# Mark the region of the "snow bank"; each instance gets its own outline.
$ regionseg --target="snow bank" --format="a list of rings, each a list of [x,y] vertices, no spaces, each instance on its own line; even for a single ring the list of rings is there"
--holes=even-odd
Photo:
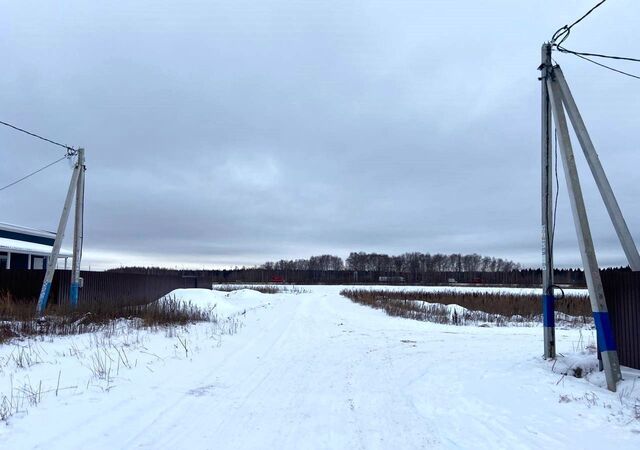
[[[247,310],[266,306],[270,304],[269,294],[265,294],[249,289],[243,289],[227,293],[208,289],[199,289],[192,288],[188,289],[177,289],[171,292],[158,301],[174,300],[186,304],[208,311],[214,314],[219,318],[224,318],[244,313]]]
[[[458,315],[462,315],[470,310],[466,308],[456,304],[450,304],[448,305],[444,305],[447,309],[450,315],[453,316],[454,313]]]
[[[557,373],[578,378],[586,377],[590,374],[599,370],[599,365],[595,347],[578,352],[558,355],[552,370]]]

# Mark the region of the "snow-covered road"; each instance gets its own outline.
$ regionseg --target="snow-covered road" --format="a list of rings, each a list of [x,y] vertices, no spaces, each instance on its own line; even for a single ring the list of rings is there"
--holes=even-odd
[[[422,448],[509,449],[640,448],[640,420],[631,420],[620,410],[618,397],[582,380],[555,375],[539,357],[542,349],[541,328],[490,328],[445,326],[385,316],[383,312],[357,305],[338,295],[339,287],[309,287],[309,293],[264,295],[244,291],[228,296],[229,302],[244,302],[241,308],[250,308],[242,318],[244,325],[237,335],[223,337],[221,342],[207,337],[206,328],[196,326],[188,333],[188,357],[166,357],[151,350],[157,362],[144,368],[144,364],[120,374],[108,392],[94,390],[45,399],[25,416],[13,418],[0,434],[0,448],[5,449],[291,449],[418,449]],[[580,338],[577,330],[558,330],[559,352],[575,349]],[[150,340],[171,340],[163,335]]]

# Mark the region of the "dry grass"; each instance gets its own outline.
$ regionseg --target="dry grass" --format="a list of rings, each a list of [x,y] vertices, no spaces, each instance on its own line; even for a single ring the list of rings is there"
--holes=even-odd
[[[81,303],[77,309],[72,309],[67,305],[50,305],[43,317],[37,317],[36,312],[36,302],[16,302],[8,295],[1,295],[0,300],[0,343],[18,337],[45,335],[67,335],[98,331],[115,326],[115,322],[122,319],[129,320],[134,327],[141,328],[150,328],[177,325],[185,325],[189,323],[214,320],[211,314],[192,305],[169,298],[148,304],[132,306],[108,302],[93,302]]]
[[[543,311],[539,295],[517,294],[505,292],[470,292],[446,291],[438,292],[416,291],[396,291],[355,289],[340,291],[345,296],[357,303],[384,310],[391,316],[398,316],[439,323],[459,325],[485,323],[493,323],[497,325],[506,325],[510,323],[529,323],[538,320]],[[575,296],[556,300],[556,310],[569,316],[565,320],[570,325],[579,325],[589,322],[591,315],[591,307],[587,296]],[[459,305],[469,310],[461,313],[453,312],[445,305]]]

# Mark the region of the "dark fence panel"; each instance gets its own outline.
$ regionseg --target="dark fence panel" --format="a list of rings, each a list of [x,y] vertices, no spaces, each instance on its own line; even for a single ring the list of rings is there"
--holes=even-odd
[[[243,268],[228,270],[179,270],[148,267],[125,267],[109,271],[115,273],[132,273],[152,275],[183,275],[197,278],[198,287],[207,287],[214,283],[265,283],[274,282],[278,279],[283,279],[285,283],[304,284],[378,284],[380,277],[404,277],[404,284],[430,285],[449,284],[451,279],[458,283],[531,287],[539,287],[543,281],[540,269],[525,269],[506,272],[420,271],[401,272],[392,270],[366,271],[342,270],[309,270],[287,269]],[[583,270],[574,269],[555,269],[554,274],[555,284],[562,286],[579,287],[586,287]]]
[[[286,283],[303,284],[378,284],[380,277],[403,277],[406,284],[430,285],[449,284],[449,280],[454,280],[458,283],[532,287],[540,287],[542,280],[540,270],[525,270],[506,272],[404,272],[339,270],[341,271],[247,269],[235,270],[200,271],[196,272],[200,284],[205,285],[212,283],[261,283],[270,282],[276,277],[284,279]],[[566,286],[585,287],[584,272],[576,270],[557,270],[554,275],[555,284]]]
[[[80,293],[80,301],[107,301],[129,303],[145,303],[156,299],[177,288],[184,287],[210,288],[212,283],[269,283],[276,277],[287,283],[300,284],[379,284],[380,277],[404,277],[404,284],[433,285],[446,285],[452,282],[485,285],[520,286],[540,287],[541,275],[540,270],[524,270],[508,272],[428,272],[402,273],[382,271],[360,271],[342,270],[336,271],[300,270],[239,269],[234,270],[200,271],[164,271],[157,273],[143,273],[120,271],[94,272],[81,272],[85,283]],[[10,293],[16,300],[33,300],[38,297],[45,271],[11,270],[2,270],[0,274],[0,292]],[[52,303],[68,299],[70,280],[70,271],[58,270],[54,278],[50,299]],[[555,272],[555,283],[561,285],[584,286],[584,274],[580,271],[563,270]]]
[[[86,301],[111,302],[125,304],[144,304],[155,300],[178,288],[189,287],[196,287],[197,279],[175,275],[150,275],[104,272],[94,272],[82,271],[81,275],[84,281],[84,286],[80,291],[80,302]],[[9,294],[15,301],[33,301],[38,298],[44,276],[44,271],[20,270],[2,270],[0,274],[0,294]],[[65,301],[69,298],[71,271],[67,270],[57,270],[54,277],[49,302],[54,303]]]
[[[26,270],[0,270],[0,295],[5,294],[10,294],[13,299],[17,301],[32,300],[38,298],[41,288],[44,276],[44,271]]]
[[[107,272],[80,272],[85,284],[80,291],[80,301],[99,302],[105,301],[123,304],[144,304],[156,300],[175,289],[185,287],[192,287],[192,280],[179,276],[172,275],[158,276],[131,274],[115,274]],[[68,298],[68,291],[70,284],[70,271],[64,271],[59,274],[66,279],[60,285],[65,291],[60,298]]]
[[[640,369],[640,272],[632,272],[628,270],[602,270],[601,275],[607,305],[617,345],[621,365]]]

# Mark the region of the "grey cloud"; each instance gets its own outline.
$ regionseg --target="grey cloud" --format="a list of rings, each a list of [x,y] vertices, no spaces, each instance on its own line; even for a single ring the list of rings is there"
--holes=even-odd
[[[584,3],[491,1],[487,2],[350,1],[306,2],[262,1],[120,2],[116,6],[72,1],[65,7],[32,1],[7,6],[0,20],[0,51],[8,62],[0,76],[1,117],[73,145],[88,147],[86,262],[96,268],[127,263],[203,266],[255,264],[267,259],[301,257],[320,252],[345,254],[352,250],[386,251],[479,252],[514,259],[535,267],[539,262],[539,88],[537,67],[542,41],[586,8]],[[557,57],[567,75],[636,239],[640,242],[640,213],[636,207],[637,188],[632,171],[640,161],[635,133],[640,92],[636,83],[561,54]],[[24,185],[0,193],[1,220],[54,229],[70,171],[60,166]],[[611,3],[574,32],[567,43],[578,49],[634,54],[637,38],[628,20],[640,7],[632,1]],[[57,150],[6,130],[0,130],[1,157],[0,184],[56,158]],[[595,190],[581,165],[596,243],[606,264],[623,264],[623,257]],[[572,265],[579,261],[562,175],[556,243],[558,264]]]

